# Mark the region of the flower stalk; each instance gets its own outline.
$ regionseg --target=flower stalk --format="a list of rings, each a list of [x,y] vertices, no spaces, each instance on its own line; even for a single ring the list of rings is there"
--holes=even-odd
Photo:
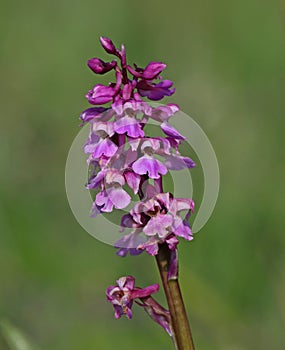
[[[156,256],[156,260],[163,286],[169,309],[170,313],[171,321],[171,325],[173,332],[173,340],[177,350],[194,350],[194,344],[189,323],[186,312],[179,284],[178,277],[169,279],[168,277],[171,264],[171,252],[166,244],[164,243],[160,245],[158,253]]]

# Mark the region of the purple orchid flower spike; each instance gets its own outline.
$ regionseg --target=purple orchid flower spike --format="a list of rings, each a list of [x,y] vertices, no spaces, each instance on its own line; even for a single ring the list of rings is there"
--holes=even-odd
[[[91,106],[80,114],[82,125],[89,124],[90,134],[84,146],[84,152],[88,155],[89,177],[86,188],[92,191],[94,201],[91,210],[91,216],[105,215],[115,210],[122,210],[121,227],[122,236],[113,244],[121,258],[127,255],[135,256],[145,252],[156,259],[168,305],[168,310],[153,299],[152,294],[158,291],[160,285],[156,284],[143,288],[136,287],[134,277],[128,276],[119,278],[116,285],[111,286],[106,290],[107,300],[113,304],[116,319],[125,314],[128,319],[132,318],[132,308],[134,303],[144,308],[147,314],[169,334],[178,350],[193,350],[194,346],[178,281],[178,246],[180,238],[190,242],[193,238],[188,218],[194,213],[194,201],[189,198],[177,198],[171,193],[163,189],[163,177],[171,170],[192,169],[196,163],[190,158],[180,153],[180,147],[186,139],[181,133],[172,126],[170,120],[179,111],[179,107],[174,103],[152,106],[146,100],[157,101],[174,94],[173,82],[162,78],[161,74],[167,68],[165,63],[152,61],[143,68],[128,65],[125,46],[117,48],[111,39],[101,36],[100,41],[103,48],[108,54],[115,56],[116,60],[103,61],[99,58],[91,58],[88,62],[88,67],[96,74],[101,75],[109,72],[114,74],[115,80],[107,85],[97,84],[87,92],[86,97]],[[157,137],[149,136],[147,126],[151,120],[159,124],[161,133]]]

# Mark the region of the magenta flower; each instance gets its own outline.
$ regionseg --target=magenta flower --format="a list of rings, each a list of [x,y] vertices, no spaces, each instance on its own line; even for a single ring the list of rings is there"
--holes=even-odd
[[[137,87],[139,93],[142,97],[146,97],[151,100],[155,101],[160,100],[165,96],[170,96],[175,92],[175,88],[171,88],[173,84],[170,80],[163,80],[157,84],[153,83],[149,83],[144,80],[142,80],[138,82]]]
[[[98,74],[104,74],[108,72],[114,68],[117,64],[118,63],[114,60],[111,62],[105,62],[102,60],[98,58],[95,58],[88,60],[88,65],[91,70],[95,73]]]
[[[108,287],[106,291],[107,299],[109,301],[112,303],[115,310],[115,318],[119,318],[123,315],[126,315],[130,320],[132,317],[132,309],[133,301],[136,299],[149,297],[151,294],[156,293],[159,289],[159,284],[154,284],[145,288],[141,288],[135,287],[135,279],[131,276],[125,276],[127,277],[122,277],[117,280],[117,285]]]
[[[153,139],[149,138],[142,142],[142,143],[140,148],[144,155],[133,163],[132,168],[134,172],[140,175],[147,174],[150,178],[154,179],[158,179],[161,175],[165,175],[167,172],[167,167],[160,161],[153,156],[155,152],[159,150],[161,146],[159,139]]]
[[[100,40],[102,46],[105,50],[107,53],[111,54],[115,54],[117,51],[114,44],[113,43],[109,38],[105,37],[101,37]]]
[[[101,191],[97,195],[94,203],[100,212],[111,212],[114,206],[117,209],[122,209],[128,206],[131,200],[130,196],[122,187],[125,183],[125,178],[115,169],[107,169],[99,172],[95,177],[91,179],[87,186],[88,189],[92,189],[100,187]],[[93,210],[93,217],[95,213]]]
[[[157,255],[159,244],[166,242],[170,250],[175,250],[178,243],[177,237],[181,237],[187,240],[192,240],[193,238],[191,229],[187,220],[192,212],[194,211],[194,203],[192,200],[185,198],[175,198],[169,193],[159,193],[152,198],[136,204],[129,214],[124,215],[121,222],[122,227],[134,228],[133,233],[129,235],[127,240],[123,238],[118,241],[115,246],[120,247],[120,255],[123,255],[122,251],[127,252],[130,248],[139,250],[143,249],[151,255]],[[130,235],[139,236],[142,232],[146,238],[144,242],[134,246],[135,239]]]

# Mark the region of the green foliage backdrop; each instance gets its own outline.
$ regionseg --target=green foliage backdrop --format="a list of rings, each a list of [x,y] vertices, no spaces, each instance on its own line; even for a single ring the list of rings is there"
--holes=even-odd
[[[97,81],[85,64],[87,59],[102,54],[98,39],[100,35],[110,36],[117,44],[124,42],[127,48],[129,60],[144,66],[150,60],[163,60],[169,65],[165,75],[174,81],[177,91],[171,101],[180,104],[182,110],[194,117],[208,135],[216,151],[221,171],[221,188],[218,203],[212,218],[192,243],[182,242],[180,248],[182,286],[198,350],[280,350],[285,348],[285,269],[284,253],[285,239],[283,226],[284,210],[284,106],[285,57],[284,34],[284,4],[280,1],[261,2],[257,0],[225,1],[134,1],[128,0],[92,1],[88,0],[12,1],[5,0],[1,2],[0,21],[1,118],[0,141],[0,319],[7,319],[44,350],[115,349],[170,349],[171,345],[166,335],[140,310],[136,310],[133,320],[114,320],[112,307],[105,302],[104,289],[119,276],[128,273],[136,275],[139,285],[157,282],[156,266],[149,256],[121,259],[115,256],[113,249],[89,236],[74,219],[67,202],[64,184],[64,169],[68,150],[78,130],[78,115],[87,105],[83,95]],[[8,349],[4,339],[0,338],[0,349]]]

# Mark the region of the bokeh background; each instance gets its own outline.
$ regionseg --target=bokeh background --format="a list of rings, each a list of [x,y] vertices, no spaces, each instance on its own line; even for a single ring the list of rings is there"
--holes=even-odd
[[[79,226],[72,214],[66,198],[64,182],[65,162],[69,148],[78,131],[78,116],[88,105],[84,97],[87,90],[100,80],[86,67],[86,60],[95,56],[106,57],[98,41],[100,35],[109,36],[118,44],[125,42],[129,60],[143,66],[151,60],[160,60],[169,64],[164,76],[175,81],[177,91],[170,101],[180,104],[182,110],[193,117],[206,132],[216,151],[221,171],[221,187],[218,202],[212,217],[191,243],[181,242],[180,247],[181,284],[196,344],[198,350],[280,350],[285,348],[285,292],[284,227],[284,107],[285,57],[284,34],[285,5],[282,1],[241,0],[237,1],[155,1],[147,0],[139,2],[128,0],[84,1],[13,1],[2,0],[0,13],[1,69],[0,193],[0,319],[8,320],[23,331],[42,350],[114,349],[171,349],[172,345],[159,326],[152,323],[144,312],[136,308],[133,320],[114,320],[112,307],[105,300],[104,289],[122,274],[134,274],[140,286],[159,280],[153,259],[144,254],[136,258],[118,258],[112,248],[94,239]],[[0,336],[0,349],[9,349]]]

